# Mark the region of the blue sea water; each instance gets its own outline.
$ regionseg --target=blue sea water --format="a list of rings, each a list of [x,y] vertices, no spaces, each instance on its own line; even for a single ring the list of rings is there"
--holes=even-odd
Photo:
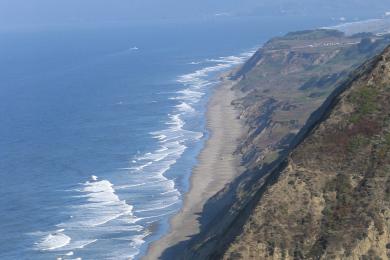
[[[145,253],[148,245],[168,231],[168,219],[181,208],[183,195],[188,188],[191,170],[208,135],[204,116],[208,98],[217,84],[219,74],[238,65],[247,59],[255,48],[271,37],[293,30],[311,28],[331,24],[331,19],[310,17],[221,18],[209,21],[180,23],[171,22],[141,25],[117,24],[78,26],[0,32],[0,250],[0,259],[137,259]]]

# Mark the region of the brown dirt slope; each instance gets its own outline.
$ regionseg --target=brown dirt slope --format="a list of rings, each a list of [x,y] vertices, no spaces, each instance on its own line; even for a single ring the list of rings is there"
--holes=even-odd
[[[233,77],[241,79],[235,88],[243,92],[243,97],[233,103],[242,110],[241,116],[249,128],[247,136],[239,148],[239,152],[243,154],[243,160],[248,168],[258,167],[273,160],[289,144],[296,134],[305,124],[311,113],[317,109],[332,92],[335,88],[339,86],[351,72],[367,60],[380,53],[390,43],[388,38],[367,34],[351,36],[346,36],[341,32],[330,30],[314,30],[290,33],[282,37],[275,38],[266,43]]]
[[[240,233],[231,244],[224,249],[222,254],[215,253],[214,258],[233,259],[390,259],[390,47],[376,59],[362,67],[355,73],[356,78],[346,85],[341,94],[329,98],[320,110],[321,114],[314,125],[303,129],[301,134],[303,138],[287,158],[287,164],[281,172],[272,172],[279,176],[276,182],[267,187],[246,220]]]
[[[262,48],[232,77],[238,81],[236,88],[243,96],[233,103],[241,110],[241,117],[249,130],[242,140],[237,152],[247,170],[230,184],[208,201],[199,217],[201,226],[199,234],[166,250],[160,259],[311,259],[332,259],[331,254],[344,259],[357,249],[361,257],[352,259],[374,259],[375,255],[384,259],[389,242],[384,239],[376,247],[368,243],[387,235],[387,209],[383,210],[387,202],[382,196],[390,190],[386,168],[388,155],[387,147],[390,143],[387,122],[390,111],[387,81],[389,49],[379,58],[373,58],[389,44],[390,36],[379,37],[369,34],[346,36],[336,31],[316,30],[292,33],[271,40]],[[355,231],[346,235],[351,241],[342,237],[347,228]]]

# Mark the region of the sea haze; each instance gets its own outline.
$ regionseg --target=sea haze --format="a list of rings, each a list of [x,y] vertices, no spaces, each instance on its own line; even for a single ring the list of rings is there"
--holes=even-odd
[[[293,30],[310,28],[332,24],[330,19],[287,17],[283,18],[234,18],[224,17],[204,22],[185,24],[171,23],[145,26],[115,25],[62,28],[48,30],[10,31],[0,33],[0,179],[0,231],[0,259],[54,259],[60,257],[67,259],[137,259],[144,253],[149,243],[167,232],[169,218],[181,208],[183,193],[187,190],[191,169],[196,163],[196,158],[208,134],[205,128],[205,110],[208,97],[218,82],[218,75],[243,62],[259,44],[273,36]]]

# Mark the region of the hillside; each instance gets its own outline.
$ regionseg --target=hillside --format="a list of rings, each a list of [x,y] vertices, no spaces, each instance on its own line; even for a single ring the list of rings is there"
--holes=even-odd
[[[303,140],[290,154],[284,163],[283,170],[276,170],[272,174],[279,175],[277,182],[267,187],[246,221],[241,233],[225,251],[222,258],[229,259],[388,259],[390,255],[390,83],[390,48],[357,72],[356,78],[345,86],[346,90],[340,95],[332,96],[320,111],[321,113],[312,128],[304,128],[302,134]]]
[[[368,59],[379,53],[390,43],[389,39],[368,34],[363,34],[347,37],[341,32],[330,30],[316,30],[290,33],[283,37],[274,38],[265,44],[237,73],[233,75],[233,79],[240,79],[235,88],[243,93],[243,98],[236,101],[235,105],[242,111],[242,117],[250,128],[248,135],[240,148],[244,160],[247,167],[251,168],[268,163],[277,157],[280,152],[284,151],[295,135],[303,126],[312,112],[317,109],[337,86],[346,79],[351,72]]]
[[[169,260],[173,253],[178,259],[387,259],[389,251],[390,183],[389,177],[390,123],[390,50],[361,66],[363,62],[380,52],[389,42],[388,38],[371,35],[358,35],[347,37],[336,31],[317,30],[289,34],[284,37],[273,39],[255,54],[250,61],[231,77],[238,81],[236,88],[243,96],[234,102],[250,130],[237,151],[243,158],[243,163],[248,170],[208,202],[200,219],[202,226],[200,234],[185,242],[167,250],[161,258]]]

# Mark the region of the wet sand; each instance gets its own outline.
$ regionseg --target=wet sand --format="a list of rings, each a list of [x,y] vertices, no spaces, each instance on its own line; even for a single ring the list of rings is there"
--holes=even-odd
[[[151,245],[144,260],[154,260],[159,259],[164,250],[182,241],[187,240],[189,236],[196,235],[199,231],[199,224],[197,218],[207,200],[213,196],[242,172],[239,166],[239,160],[238,156],[233,154],[237,147],[238,141],[244,132],[244,127],[238,118],[238,113],[230,103],[237,98],[236,94],[231,88],[234,83],[227,81],[216,89],[208,105],[207,116],[207,127],[210,132],[210,137],[198,158],[198,164],[193,170],[191,178],[191,186],[189,191],[185,196],[183,207],[179,213],[172,218],[171,223],[171,231],[165,236]]]

